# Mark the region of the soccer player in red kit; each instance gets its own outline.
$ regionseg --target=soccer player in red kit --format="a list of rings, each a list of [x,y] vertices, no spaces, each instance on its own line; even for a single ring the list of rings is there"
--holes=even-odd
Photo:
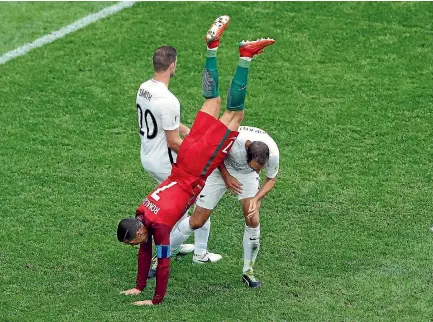
[[[138,256],[138,270],[135,288],[121,292],[127,295],[138,295],[146,286],[148,272],[151,264],[152,250],[152,235],[156,246],[158,261],[156,276],[156,287],[154,296],[152,300],[140,301],[135,302],[136,305],[153,305],[161,303],[165,295],[169,277],[170,257],[170,231],[174,225],[194,202],[203,188],[207,177],[219,166],[226,157],[232,146],[238,134],[237,130],[244,116],[245,100],[249,66],[254,55],[261,53],[264,48],[274,43],[274,39],[261,39],[254,41],[241,42],[239,46],[240,60],[228,94],[227,109],[218,120],[221,102],[219,94],[216,55],[221,36],[229,22],[229,16],[222,16],[215,21],[206,35],[207,48],[206,62],[202,82],[205,101],[197,116],[189,134],[184,140],[180,147],[177,159],[177,163],[173,164],[171,175],[146,197],[136,212],[136,217],[121,220],[118,226],[117,234],[118,240],[130,245],[140,245]]]

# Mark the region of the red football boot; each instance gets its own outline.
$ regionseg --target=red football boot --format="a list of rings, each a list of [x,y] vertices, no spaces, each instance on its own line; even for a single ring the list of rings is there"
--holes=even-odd
[[[259,54],[263,52],[265,47],[275,44],[275,40],[270,38],[263,38],[253,41],[243,41],[239,43],[239,49],[240,57],[248,57],[252,58],[255,55]]]

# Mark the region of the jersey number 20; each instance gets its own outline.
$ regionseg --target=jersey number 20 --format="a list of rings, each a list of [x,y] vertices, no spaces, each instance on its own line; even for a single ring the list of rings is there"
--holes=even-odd
[[[138,119],[139,127],[139,133],[144,136],[145,134],[148,139],[152,139],[156,137],[158,130],[156,120],[154,116],[150,110],[146,109],[144,113],[143,112],[141,107],[138,103],[137,106]],[[149,115],[153,126],[152,132],[150,132],[150,130],[148,122],[148,117]],[[143,118],[146,126],[146,133],[143,130]]]

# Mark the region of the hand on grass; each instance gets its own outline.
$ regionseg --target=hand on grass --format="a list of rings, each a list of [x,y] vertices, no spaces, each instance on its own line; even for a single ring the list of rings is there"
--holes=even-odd
[[[143,301],[137,301],[133,303],[134,305],[141,306],[153,306],[154,304],[153,305],[152,300],[145,300]]]
[[[134,289],[131,289],[120,292],[121,294],[130,295],[137,295],[141,293],[141,291],[136,288],[132,288]]]

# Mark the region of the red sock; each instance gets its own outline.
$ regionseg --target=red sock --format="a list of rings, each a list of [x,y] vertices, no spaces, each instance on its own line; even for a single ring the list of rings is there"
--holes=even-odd
[[[214,40],[210,42],[207,42],[207,46],[210,50],[211,49],[215,48],[219,46],[220,40],[218,39],[219,40]]]

